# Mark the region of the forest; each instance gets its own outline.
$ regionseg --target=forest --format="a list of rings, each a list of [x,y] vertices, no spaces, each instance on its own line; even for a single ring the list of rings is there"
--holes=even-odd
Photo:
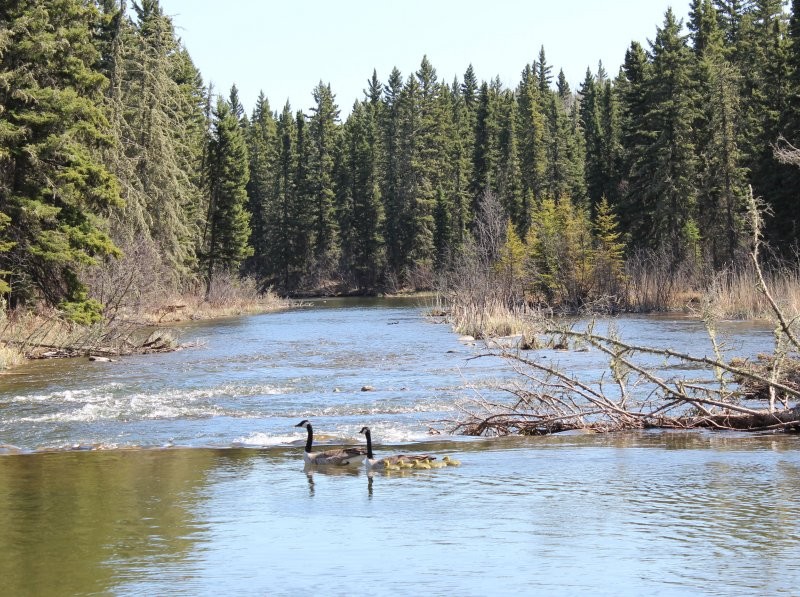
[[[669,9],[651,41],[631,42],[618,73],[588,69],[578,89],[570,89],[565,73],[549,63],[543,46],[521,70],[518,85],[507,89],[496,76],[483,81],[468,63],[461,78],[444,82],[424,55],[416,72],[365,73],[364,97],[344,117],[331,86],[322,81],[313,87],[310,113],[270,105],[263,91],[248,115],[235,86],[221,94],[206,84],[158,0],[8,0],[0,10],[0,294],[3,310],[50,306],[77,323],[99,322],[113,308],[159,303],[165,295],[210,293],[215,280],[245,277],[281,294],[376,293],[432,288],[466,258],[489,220],[501,224],[490,266],[510,272],[524,301],[577,308],[608,296],[627,309],[619,288],[638,271],[683,272],[685,284],[704,284],[717,273],[743,267],[750,249],[746,213],[750,193],[761,202],[772,264],[793,264],[797,257],[800,169],[775,155],[800,145],[800,0],[692,0],[686,24]]]

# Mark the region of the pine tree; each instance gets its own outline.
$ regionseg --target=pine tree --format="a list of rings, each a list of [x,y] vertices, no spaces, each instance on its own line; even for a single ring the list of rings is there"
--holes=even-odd
[[[247,266],[247,271],[261,277],[266,277],[271,273],[268,264],[270,249],[269,244],[270,208],[271,194],[274,188],[274,178],[276,174],[277,146],[277,132],[276,123],[265,94],[260,92],[246,132],[249,160],[249,179],[247,184],[248,206],[252,230],[251,243],[254,253]]]
[[[593,277],[597,285],[597,291],[600,297],[608,297],[615,296],[620,300],[621,285],[624,279],[624,259],[625,247],[617,218],[613,212],[607,199],[604,196],[598,204],[594,221],[594,233]]]
[[[206,296],[210,294],[215,275],[220,272],[235,272],[246,258],[252,254],[252,247],[248,244],[250,234],[249,215],[246,209],[247,199],[246,186],[249,178],[247,146],[239,120],[228,103],[219,98],[216,108],[209,151],[209,185],[210,189],[208,235],[204,256],[206,273]]]
[[[735,262],[742,226],[740,214],[744,211],[745,173],[739,148],[740,133],[738,129],[741,113],[739,97],[740,77],[737,70],[727,59],[716,12],[710,0],[698,0],[693,5],[689,27],[698,60],[696,64],[700,111],[695,126],[695,141],[698,158],[698,225],[704,239],[707,253],[717,267]]]
[[[522,209],[520,233],[526,233],[530,221],[535,199],[543,195],[546,187],[545,181],[547,162],[546,150],[548,135],[548,128],[545,121],[543,100],[535,73],[531,66],[527,65],[524,70],[516,93],[518,104],[517,112],[519,120],[520,153]]]
[[[160,285],[176,289],[196,275],[196,250],[202,235],[201,225],[206,216],[201,189],[205,186],[203,156],[207,143],[208,118],[204,113],[207,101],[199,73],[177,40],[171,20],[166,16],[157,0],[144,0],[134,6],[136,22],[122,28],[119,54],[116,61],[117,96],[110,99],[116,115],[114,131],[119,154],[115,162],[115,172],[123,183],[125,206],[114,216],[118,223],[113,232],[126,245],[137,247],[141,242],[156,262],[149,274],[161,278]]]
[[[342,259],[345,271],[350,272],[357,287],[362,290],[374,290],[378,282],[378,277],[384,266],[382,229],[383,225],[383,213],[378,176],[377,122],[370,111],[369,104],[357,102],[343,129],[343,145],[337,170],[339,196],[337,201],[340,211],[339,217],[342,246]]]
[[[692,128],[696,117],[696,94],[692,78],[693,68],[693,55],[680,31],[680,24],[672,11],[668,10],[662,27],[658,29],[655,41],[651,43],[652,75],[644,81],[645,102],[634,134],[640,144],[632,149],[636,157],[630,173],[628,199],[629,203],[638,203],[643,211],[641,219],[631,224],[634,242],[655,247],[670,246],[676,259],[682,259],[695,250],[696,210],[696,189],[695,184],[696,162]]]
[[[48,304],[61,306],[71,318],[86,323],[99,318],[100,304],[87,298],[87,289],[78,279],[78,268],[119,253],[104,229],[101,216],[120,201],[120,185],[101,160],[101,150],[112,141],[106,134],[109,127],[101,105],[106,78],[93,68],[101,61],[92,36],[102,23],[94,3],[63,0],[54,5],[43,3],[11,3],[0,12],[0,80],[0,193],[0,220],[10,219],[0,255],[0,270],[10,272],[10,304],[14,305],[43,298]]]
[[[400,147],[401,143],[400,118],[401,109],[400,102],[403,85],[403,77],[398,69],[394,67],[384,88],[383,111],[383,121],[380,126],[383,133],[383,182],[382,193],[386,218],[384,237],[386,242],[388,264],[391,274],[397,275],[403,266],[402,227],[403,208],[400,193]]]
[[[337,125],[339,111],[329,84],[325,86],[321,81],[313,91],[313,97],[315,102],[309,124],[309,177],[310,193],[314,203],[313,241],[314,245],[314,253],[318,275],[329,276],[334,266],[338,247],[335,213],[334,164],[339,132]]]
[[[488,84],[484,82],[480,88],[476,118],[472,180],[470,186],[473,202],[473,213],[477,213],[477,203],[482,194],[488,191],[494,191],[496,187],[496,181],[494,177],[498,169],[499,156],[498,151],[499,124],[497,110],[498,99],[495,92],[491,90]]]

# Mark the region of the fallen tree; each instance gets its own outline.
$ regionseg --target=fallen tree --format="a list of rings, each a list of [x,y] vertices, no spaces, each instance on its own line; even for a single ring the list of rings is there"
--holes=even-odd
[[[603,373],[593,378],[566,371],[539,358],[540,354],[523,350],[521,345],[490,349],[481,357],[501,357],[510,363],[517,374],[515,383],[502,388],[509,399],[479,397],[461,404],[461,418],[451,422],[452,432],[470,435],[539,435],[571,430],[581,430],[601,432],[653,428],[703,428],[756,431],[800,431],[800,344],[797,331],[799,316],[787,316],[770,292],[762,274],[759,255],[761,247],[761,210],[751,191],[749,199],[749,217],[753,234],[751,257],[757,272],[759,288],[772,308],[775,344],[772,353],[759,355],[756,359],[726,359],[717,338],[717,321],[712,303],[704,305],[703,318],[714,356],[700,356],[667,348],[635,345],[622,341],[612,321],[606,334],[595,333],[596,322],[590,322],[584,330],[539,324],[536,345],[576,348],[605,358]],[[692,371],[692,379],[683,374]]]

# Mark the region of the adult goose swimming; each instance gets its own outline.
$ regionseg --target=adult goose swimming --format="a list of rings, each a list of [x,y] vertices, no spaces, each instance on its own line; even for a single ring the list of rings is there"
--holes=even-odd
[[[425,454],[414,455],[400,454],[389,456],[379,459],[375,459],[372,447],[371,432],[368,427],[363,427],[359,432],[365,435],[367,443],[367,467],[371,470],[395,470],[399,468],[414,468],[415,463],[423,463],[434,460],[436,457],[431,455]]]
[[[294,427],[305,427],[307,431],[307,439],[303,456],[305,464],[318,466],[323,465],[332,465],[337,466],[356,465],[361,463],[367,454],[367,452],[364,448],[358,447],[335,449],[319,452],[314,452],[312,448],[313,440],[313,432],[311,423],[307,420],[303,420]]]

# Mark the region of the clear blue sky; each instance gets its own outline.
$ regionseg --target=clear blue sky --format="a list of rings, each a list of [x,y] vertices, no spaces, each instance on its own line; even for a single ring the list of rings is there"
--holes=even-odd
[[[318,82],[330,83],[343,116],[349,113],[355,99],[360,99],[374,68],[383,82],[396,65],[405,76],[416,71],[426,53],[441,79],[449,83],[472,63],[480,81],[499,77],[506,87],[516,87],[522,68],[536,58],[542,44],[555,76],[562,67],[573,90],[583,80],[588,66],[595,72],[600,59],[611,76],[616,75],[631,42],[653,39],[669,5],[679,18],[685,18],[690,0],[547,0],[403,0],[395,3],[382,0],[302,0],[298,2],[231,0],[161,0],[165,13],[172,16],[177,31],[207,83],[213,82],[216,92],[226,95],[234,82],[248,114],[262,89],[274,110],[280,110],[288,99],[294,109],[308,110],[313,103],[311,91]]]

